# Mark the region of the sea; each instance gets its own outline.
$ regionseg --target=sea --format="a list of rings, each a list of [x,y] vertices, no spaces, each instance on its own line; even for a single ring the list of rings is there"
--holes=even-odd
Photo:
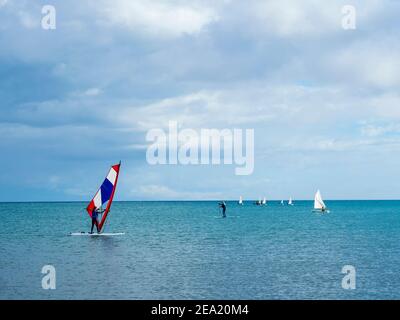
[[[86,203],[75,202],[31,203],[0,203],[0,299],[242,299],[400,299],[400,201],[325,201],[331,212],[325,214],[312,212],[313,203],[309,201],[295,201],[293,206],[281,205],[279,201],[269,201],[266,206],[255,206],[251,200],[241,206],[232,201],[227,203],[227,218],[223,219],[217,201],[114,202],[104,232],[125,232],[125,235],[96,237],[70,236],[71,232],[89,231],[91,222],[85,210]],[[48,289],[43,283],[48,274],[45,266],[52,266],[55,289]]]

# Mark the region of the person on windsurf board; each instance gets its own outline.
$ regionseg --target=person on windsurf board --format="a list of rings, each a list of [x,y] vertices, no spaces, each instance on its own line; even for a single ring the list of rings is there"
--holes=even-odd
[[[104,229],[107,218],[109,216],[111,207],[116,189],[117,184],[120,170],[121,162],[117,163],[119,164],[112,165],[107,174],[106,178],[105,178],[90,202],[86,208],[86,210],[92,223],[90,232],[71,233],[71,235],[93,235],[94,226],[96,226],[97,231],[97,235],[119,235],[125,233],[104,233]]]
[[[106,211],[104,210],[100,210],[94,207],[92,213],[91,217],[92,219],[92,224],[90,234],[93,234],[93,229],[96,225],[97,233],[101,233],[100,232],[98,221],[98,215],[103,213]]]

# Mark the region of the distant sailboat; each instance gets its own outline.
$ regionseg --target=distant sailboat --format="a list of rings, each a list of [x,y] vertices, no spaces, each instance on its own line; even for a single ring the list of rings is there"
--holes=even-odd
[[[294,205],[291,197],[290,196],[288,203],[288,205]]]
[[[264,197],[261,204],[264,205],[266,205],[267,201],[266,202],[266,197]]]
[[[238,205],[243,205],[243,199],[241,195],[238,203],[240,204]]]
[[[323,212],[327,212],[327,208],[323,200],[321,195],[320,190],[318,190],[315,195],[314,200],[314,210],[317,211]]]
[[[282,204],[280,205],[284,205],[284,201],[282,199],[280,203]]]

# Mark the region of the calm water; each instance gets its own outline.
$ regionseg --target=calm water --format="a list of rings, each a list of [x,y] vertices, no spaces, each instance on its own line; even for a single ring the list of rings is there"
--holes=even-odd
[[[400,201],[327,201],[332,213],[322,216],[311,212],[312,202],[295,202],[295,207],[281,206],[277,201],[261,208],[248,203],[242,207],[228,202],[227,219],[220,219],[216,202],[119,202],[114,204],[106,230],[110,232],[127,232],[124,237],[70,237],[67,233],[88,230],[90,221],[84,211],[85,203],[0,203],[0,299],[253,299],[400,299]],[[43,290],[41,286],[41,267],[47,264],[55,265],[57,273],[57,290]],[[341,269],[347,263],[357,268],[357,290],[343,290]]]

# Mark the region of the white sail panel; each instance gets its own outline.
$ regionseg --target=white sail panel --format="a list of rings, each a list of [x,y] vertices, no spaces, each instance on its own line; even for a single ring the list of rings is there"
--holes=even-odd
[[[112,166],[107,176],[107,178],[111,183],[112,184],[114,185],[115,182],[117,177],[117,172]]]
[[[97,208],[98,209],[102,207],[102,203],[101,192],[100,189],[96,194],[94,198],[93,197],[93,201],[96,209]]]
[[[321,209],[325,209],[326,207],[325,203],[323,202],[321,194],[319,189],[315,194],[314,203],[314,209],[321,210]]]

